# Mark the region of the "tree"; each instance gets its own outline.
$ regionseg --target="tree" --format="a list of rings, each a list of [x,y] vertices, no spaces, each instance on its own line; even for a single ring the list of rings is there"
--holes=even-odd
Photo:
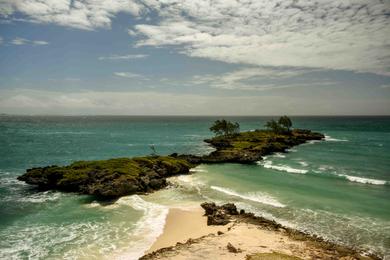
[[[156,145],[152,144],[149,146],[152,152],[151,154],[152,156],[156,156],[157,154],[155,147],[155,146]]]
[[[290,128],[292,127],[292,123],[291,119],[287,116],[283,116],[281,117],[280,117],[278,121],[279,125],[280,125],[287,129],[288,132],[290,132]]]
[[[217,135],[222,135],[227,136],[239,133],[239,129],[240,127],[238,123],[236,122],[234,123],[223,119],[221,120],[216,120],[212,126],[209,129]]]
[[[265,127],[275,133],[279,133],[283,132],[283,127],[277,122],[273,119],[269,120],[271,121],[266,122]]]

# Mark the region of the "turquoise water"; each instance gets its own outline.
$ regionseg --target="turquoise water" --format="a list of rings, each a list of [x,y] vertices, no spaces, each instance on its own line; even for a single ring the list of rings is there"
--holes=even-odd
[[[142,254],[161,232],[169,207],[193,207],[206,200],[221,202],[231,201],[243,208],[293,227],[320,235],[331,240],[384,254],[390,254],[390,117],[300,117],[292,118],[296,127],[307,128],[326,133],[326,141],[308,143],[294,148],[289,153],[272,155],[255,165],[239,165],[235,164],[201,165],[194,170],[194,174],[171,178],[171,187],[146,196],[126,196],[112,204],[102,205],[90,196],[50,191],[39,192],[15,179],[28,168],[53,164],[64,165],[77,160],[89,160],[149,154],[152,143],[159,154],[180,153],[207,153],[211,149],[201,141],[210,136],[208,128],[216,118],[205,117],[12,117],[2,116],[0,123],[0,259],[65,259],[117,258],[135,259]],[[235,117],[230,119],[240,122],[242,131],[260,128],[269,117]]]

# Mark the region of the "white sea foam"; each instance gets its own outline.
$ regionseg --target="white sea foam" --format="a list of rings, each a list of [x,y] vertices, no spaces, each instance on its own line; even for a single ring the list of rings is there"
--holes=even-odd
[[[113,258],[120,259],[137,259],[143,255],[150,247],[156,240],[158,236],[162,234],[169,209],[167,207],[146,201],[137,195],[121,197],[116,203],[120,205],[127,205],[133,208],[144,212],[144,216],[136,223],[136,227],[131,236],[136,239],[132,239],[131,245],[129,245],[130,250],[127,251]]]
[[[270,205],[276,207],[285,207],[285,205],[281,203],[274,198],[266,194],[259,192],[250,192],[245,194],[241,194],[231,189],[217,186],[211,186],[210,188],[217,191],[233,196],[239,197],[243,199],[261,203],[264,204]]]
[[[343,177],[352,182],[356,182],[364,184],[381,185],[385,185],[387,182],[385,180],[381,180],[368,178],[353,176],[341,174],[338,174],[338,176]]]
[[[206,169],[202,168],[199,166],[198,167],[192,168],[191,167],[190,172],[208,172]]]
[[[273,157],[278,158],[284,158],[287,156],[282,153],[276,153],[272,155]]]
[[[23,202],[36,203],[42,203],[51,201],[55,201],[59,199],[63,194],[64,193],[59,192],[48,191],[44,192],[36,193],[26,196],[23,197],[19,199],[17,200]]]
[[[299,169],[293,168],[287,165],[274,165],[271,160],[266,160],[263,162],[258,162],[257,164],[261,165],[265,168],[272,169],[280,171],[282,171],[290,173],[306,174],[309,171],[304,169]]]
[[[194,175],[179,175],[181,176],[177,176],[169,178],[168,179],[169,183],[170,183],[180,189],[182,189],[182,191],[189,192],[195,191],[199,196],[204,198],[207,199],[207,195],[206,197],[202,192],[202,189],[206,187],[206,183],[198,178]]]
[[[296,152],[299,150],[292,148],[288,149],[285,150],[288,152]]]
[[[317,169],[321,172],[325,171],[329,171],[334,170],[334,167],[329,165],[322,165]]]
[[[349,140],[345,139],[341,139],[333,138],[331,136],[325,135],[325,141],[329,141],[340,142],[346,142]]]
[[[303,166],[306,167],[308,166],[308,163],[304,161],[299,161],[298,163]]]

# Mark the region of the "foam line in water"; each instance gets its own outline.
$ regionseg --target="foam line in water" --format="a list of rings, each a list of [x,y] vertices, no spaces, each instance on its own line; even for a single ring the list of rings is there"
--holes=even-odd
[[[199,167],[192,168],[188,171],[193,172],[207,172],[207,170],[206,169],[202,169],[204,168],[197,166]]]
[[[273,162],[268,160],[263,162],[258,162],[258,164],[263,166],[265,168],[272,169],[280,171],[282,171],[290,173],[306,174],[309,171],[304,169],[299,169],[293,168],[287,165],[274,165],[271,163]]]
[[[115,259],[137,259],[143,255],[152,245],[162,233],[164,228],[169,209],[161,205],[145,201],[141,197],[137,195],[121,197],[116,203],[116,204],[129,206],[137,210],[143,211],[144,213],[143,217],[136,223],[136,227],[131,235],[138,238],[137,240],[133,240],[130,247],[131,249]]]
[[[46,192],[36,193],[20,198],[18,201],[32,203],[42,203],[51,201],[55,201],[59,199],[59,198],[65,194],[59,192],[47,191]]]
[[[346,142],[349,140],[345,139],[341,139],[333,138],[331,136],[327,135],[325,135],[325,141],[341,142]]]
[[[304,161],[299,161],[298,163],[303,166],[306,167],[308,166],[308,163]]]
[[[381,180],[368,178],[353,176],[341,174],[338,174],[338,176],[343,177],[349,181],[354,182],[356,182],[364,184],[381,185],[385,185],[387,182],[385,180]]]
[[[276,158],[284,158],[287,156],[282,153],[274,153],[272,156]]]
[[[283,207],[287,206],[283,204],[278,201],[272,197],[263,193],[259,192],[252,192],[245,194],[241,194],[231,189],[217,186],[211,186],[210,188],[217,191],[233,196],[242,198],[243,199],[261,203],[276,207]]]

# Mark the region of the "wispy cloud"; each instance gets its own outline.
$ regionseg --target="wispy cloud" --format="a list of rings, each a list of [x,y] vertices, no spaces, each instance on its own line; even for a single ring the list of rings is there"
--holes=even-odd
[[[180,52],[192,57],[198,57],[231,63],[261,66],[318,68],[372,73],[390,76],[390,57],[385,54],[390,52],[390,15],[390,6],[387,1],[377,0],[341,1],[337,0],[317,1],[308,0],[292,1],[268,0],[270,1],[178,0],[163,1],[153,0],[120,0],[100,1],[78,0],[69,1],[13,0],[2,0],[0,4],[0,15],[7,18],[17,13],[24,14],[24,18],[36,23],[53,23],[64,26],[89,30],[100,28],[110,28],[114,16],[121,12],[145,19],[134,19],[135,23],[128,31],[129,35],[137,37],[136,46],[175,46]],[[151,20],[147,19],[151,15],[158,16]]]
[[[336,85],[337,82],[330,80],[307,80],[304,82],[297,82],[300,76],[318,71],[317,69],[287,68],[263,67],[249,67],[218,75],[213,75],[209,74],[203,75],[195,75],[190,82],[193,84],[203,85],[207,85],[214,88],[230,90],[260,90],[258,91],[284,88],[299,87],[322,86]],[[265,81],[268,83],[261,83]]]
[[[118,12],[125,12],[137,16],[140,12],[143,5],[137,1],[118,0],[100,1],[78,0],[70,1],[72,0],[57,1],[43,0],[20,0],[16,1],[12,0],[2,0],[0,3],[0,16],[8,17],[16,12],[22,13],[26,16],[26,20],[37,23],[53,23],[64,26],[77,28],[81,29],[92,30],[96,28],[109,28],[111,25],[111,20]]]
[[[133,29],[145,39],[138,41],[138,46],[160,46],[175,45],[182,48],[183,53],[193,57],[199,57],[232,63],[248,64],[263,66],[281,66],[323,68],[328,69],[348,70],[390,75],[390,57],[382,55],[389,52],[390,18],[390,6],[384,1],[377,0],[347,1],[341,2],[337,0],[321,1],[302,0],[298,1],[281,1],[277,0],[263,1],[210,1],[174,0],[168,5],[157,1],[152,8],[159,14],[161,18],[157,24],[136,24]]]
[[[29,43],[29,40],[22,38],[19,37],[14,39],[11,41],[11,44],[16,45],[24,45]]]
[[[10,41],[11,44],[16,45],[25,45],[29,44],[34,45],[48,45],[49,43],[50,42],[39,40],[29,40],[24,38],[18,37],[17,37]]]
[[[147,80],[149,79],[144,76],[139,74],[138,74],[130,72],[114,72],[114,75],[120,77],[134,79]]]
[[[144,54],[130,54],[126,55],[116,55],[106,56],[102,56],[97,59],[101,60],[127,60],[138,59],[142,59],[147,57],[150,55]]]
[[[31,42],[35,45],[48,45],[49,43],[50,42],[39,40],[35,40],[37,41],[33,41]]]

